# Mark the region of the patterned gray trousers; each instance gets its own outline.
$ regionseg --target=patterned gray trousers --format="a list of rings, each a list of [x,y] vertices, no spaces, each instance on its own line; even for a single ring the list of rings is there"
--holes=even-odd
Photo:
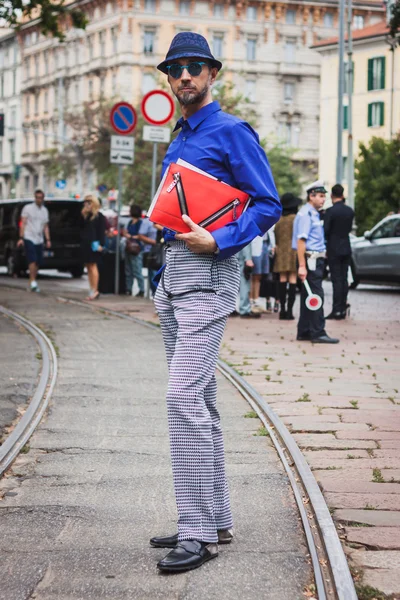
[[[167,393],[167,404],[172,467],[178,514],[178,540],[193,539],[210,542],[218,542],[217,530],[233,527],[228,487],[226,479],[223,440],[219,415],[216,405],[217,388],[215,370],[219,348],[228,315],[234,310],[239,284],[238,260],[234,257],[219,262],[210,254],[195,254],[188,250],[185,242],[171,242],[166,254],[166,266],[155,296],[155,304],[160,320],[169,368],[169,379]]]

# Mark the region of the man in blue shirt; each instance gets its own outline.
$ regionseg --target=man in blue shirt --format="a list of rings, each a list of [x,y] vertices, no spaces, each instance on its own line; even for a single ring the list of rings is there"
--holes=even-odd
[[[178,513],[178,533],[167,537],[151,538],[152,546],[172,548],[168,555],[157,564],[162,571],[187,571],[218,555],[218,543],[229,543],[232,539],[232,517],[225,471],[223,441],[216,399],[215,369],[220,344],[227,318],[234,309],[239,286],[239,269],[236,254],[256,237],[265,233],[280,218],[281,206],[269,165],[256,133],[248,123],[221,111],[219,104],[212,101],[211,90],[222,64],[214,58],[204,37],[193,32],[181,32],[175,36],[165,59],[157,68],[168,76],[172,91],[180,103],[182,115],[174,129],[179,132],[166,153],[163,169],[180,158],[249,194],[253,199],[247,211],[238,219],[212,233],[197,225],[187,216],[182,217],[192,230],[185,234],[169,233],[165,267],[155,297],[155,304],[160,320],[169,368],[167,402],[172,465]]]
[[[302,282],[307,281],[313,294],[320,296],[323,302],[324,294],[322,284],[326,252],[323,224],[319,213],[325,201],[326,195],[326,190],[322,181],[316,181],[306,188],[307,202],[298,212],[295,218],[293,227],[292,248],[298,251],[298,275]],[[305,285],[303,285],[301,295],[300,317],[298,323],[297,340],[308,341],[315,343],[338,343],[339,340],[328,336],[325,330],[325,320],[323,310],[323,304],[316,310],[311,310],[306,303],[308,295]]]

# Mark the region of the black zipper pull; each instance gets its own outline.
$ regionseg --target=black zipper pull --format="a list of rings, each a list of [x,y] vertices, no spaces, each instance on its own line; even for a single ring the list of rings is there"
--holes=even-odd
[[[233,203],[233,220],[236,220],[237,218],[237,207],[240,203],[241,202],[237,199],[235,199]]]

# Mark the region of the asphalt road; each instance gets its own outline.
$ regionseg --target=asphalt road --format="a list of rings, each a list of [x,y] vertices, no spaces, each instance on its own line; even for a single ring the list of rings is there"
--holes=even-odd
[[[175,529],[176,513],[170,468],[165,401],[167,370],[159,332],[77,306],[58,302],[54,297],[5,288],[0,285],[0,302],[51,331],[60,352],[58,380],[49,413],[30,441],[30,451],[17,459],[10,475],[0,483],[0,525],[2,541],[0,547],[0,600],[103,600],[153,599],[207,600],[211,597],[233,599],[301,600],[305,584],[310,583],[311,571],[303,533],[288,480],[268,438],[256,435],[260,424],[257,419],[244,418],[250,407],[227,381],[219,377],[219,402],[225,434],[227,465],[236,529],[235,541],[229,547],[222,547],[218,559],[193,572],[165,577],[157,572],[156,563],[166,551],[150,548],[148,541],[152,535],[172,533]]]

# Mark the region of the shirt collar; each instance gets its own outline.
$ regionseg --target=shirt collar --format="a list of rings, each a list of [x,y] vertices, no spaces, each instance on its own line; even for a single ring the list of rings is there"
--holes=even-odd
[[[184,123],[186,122],[192,130],[199,126],[202,122],[212,114],[222,109],[217,101],[214,101],[209,104],[203,107],[186,120],[182,117],[178,120],[174,129],[174,132],[183,127]]]

